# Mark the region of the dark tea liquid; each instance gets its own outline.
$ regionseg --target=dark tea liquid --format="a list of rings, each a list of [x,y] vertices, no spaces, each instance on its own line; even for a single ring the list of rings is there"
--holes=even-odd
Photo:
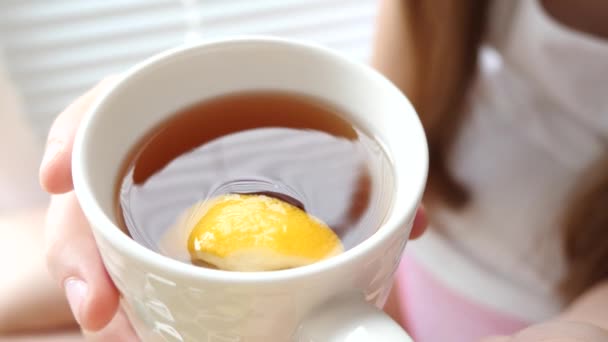
[[[332,228],[341,239],[345,249],[349,249],[373,234],[384,221],[391,205],[393,194],[393,178],[389,160],[377,141],[348,121],[338,108],[313,98],[282,92],[269,91],[237,93],[204,101],[180,111],[151,131],[134,149],[127,161],[119,181],[117,213],[132,238],[152,250],[189,263],[186,243],[181,246],[181,240],[170,242],[178,246],[167,246],[166,237],[186,210],[198,203],[226,193],[261,193],[279,198],[298,206],[320,219]]]

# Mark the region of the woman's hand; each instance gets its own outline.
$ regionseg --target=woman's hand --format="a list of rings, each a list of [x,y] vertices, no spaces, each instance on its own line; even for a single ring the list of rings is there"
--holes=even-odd
[[[586,323],[558,319],[550,322],[534,325],[531,326],[512,336],[491,337],[483,339],[482,342],[537,342],[541,341],[552,342],[603,342],[608,341],[608,331],[594,325]]]
[[[49,133],[47,145],[40,171],[40,181],[43,188],[53,195],[45,223],[47,263],[51,274],[63,287],[74,316],[89,340],[110,341],[138,341],[123,312],[118,309],[119,294],[104,268],[91,231],[73,192],[71,172],[71,159],[73,140],[81,119],[98,95],[113,82],[114,78],[107,78],[71,105],[57,117]]]
[[[119,294],[107,273],[97,249],[92,233],[73,192],[71,165],[72,146],[76,132],[82,118],[94,101],[116,79],[110,78],[103,81],[71,105],[57,117],[50,131],[46,149],[40,170],[40,181],[43,188],[53,195],[47,216],[46,229],[47,261],[51,274],[63,287],[75,318],[84,331],[96,332],[97,340],[119,340],[124,341],[137,340],[122,312],[118,308]],[[423,212],[419,211],[410,237],[415,238],[422,234],[426,226],[426,220]]]

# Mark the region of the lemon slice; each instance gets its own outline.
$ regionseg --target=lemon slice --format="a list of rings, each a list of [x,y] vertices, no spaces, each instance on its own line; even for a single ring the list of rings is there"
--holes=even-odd
[[[188,249],[193,260],[213,265],[220,269],[235,271],[266,271],[297,267],[313,263],[340,253],[344,250],[341,241],[327,225],[297,207],[276,198],[260,195],[231,194],[218,197],[201,206],[202,214],[190,234],[188,241]]]

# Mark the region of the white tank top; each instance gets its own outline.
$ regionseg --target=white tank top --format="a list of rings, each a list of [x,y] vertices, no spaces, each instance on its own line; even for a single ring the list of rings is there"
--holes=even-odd
[[[472,193],[472,200],[465,210],[455,212],[445,208],[437,213],[437,224],[421,239],[407,246],[416,259],[444,284],[468,298],[493,309],[527,321],[542,320],[552,316],[562,308],[556,288],[565,273],[560,226],[572,192],[582,173],[592,162],[605,153],[608,139],[608,42],[564,27],[548,15],[537,0],[520,1],[513,14],[511,23],[495,49],[484,47],[481,51],[479,75],[470,92],[468,115],[452,151],[449,166],[452,172]]]

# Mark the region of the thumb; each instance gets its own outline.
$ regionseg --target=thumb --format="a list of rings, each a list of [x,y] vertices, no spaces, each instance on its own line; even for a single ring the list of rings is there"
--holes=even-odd
[[[107,326],[100,330],[95,332],[83,331],[83,334],[88,342],[102,342],[111,341],[132,342],[136,342],[140,341],[133,329],[124,311],[119,309],[112,320]]]

